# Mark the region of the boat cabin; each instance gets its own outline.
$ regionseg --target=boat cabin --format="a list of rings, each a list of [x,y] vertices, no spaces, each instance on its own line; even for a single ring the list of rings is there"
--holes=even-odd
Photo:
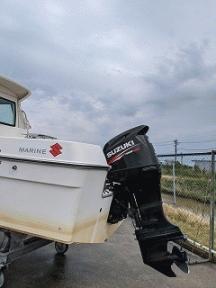
[[[12,81],[0,76],[0,136],[9,136],[14,137],[21,136],[25,137],[27,133],[28,128],[30,127],[24,111],[21,108],[21,102],[30,95],[30,91],[22,86]]]

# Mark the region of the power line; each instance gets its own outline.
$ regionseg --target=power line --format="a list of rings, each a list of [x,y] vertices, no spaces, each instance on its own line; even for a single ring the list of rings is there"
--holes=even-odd
[[[173,143],[167,144],[169,143],[165,144],[158,144],[154,143],[154,145],[161,146],[168,146],[173,145]]]
[[[210,140],[196,141],[181,141],[178,143],[185,144],[185,143],[188,144],[189,143],[194,144],[199,143],[197,144],[202,143],[216,142],[216,138],[215,140]]]
[[[215,140],[211,139],[213,140],[208,140],[192,141],[178,141],[178,144],[197,144],[206,143],[215,142],[216,144],[216,138]],[[172,145],[173,143],[173,141],[162,141],[160,142],[156,142],[153,144],[158,145]]]
[[[174,142],[172,141],[162,141],[158,142],[154,142],[154,144],[165,144],[168,143],[166,144],[170,143],[170,144]]]
[[[216,148],[216,147],[212,147],[214,148],[181,148],[182,151],[193,151],[191,150],[198,151],[202,151],[200,150],[205,151],[215,150]]]
[[[175,156],[178,152],[178,149],[179,143],[180,145],[179,149],[184,152],[185,151],[186,151],[185,154],[188,151],[207,151],[216,150],[216,138],[215,140],[211,139],[196,141],[178,141],[177,139],[173,141],[163,141],[154,143],[157,148],[158,149],[162,149],[167,147],[168,148],[174,144],[174,154]],[[193,145],[190,145],[185,147],[185,145],[190,144],[199,144],[208,143],[210,142],[215,142],[215,147],[213,148],[188,148]],[[181,162],[183,162],[183,159],[181,159]],[[176,155],[175,157],[175,162],[176,160]],[[181,153],[180,151],[179,153]]]

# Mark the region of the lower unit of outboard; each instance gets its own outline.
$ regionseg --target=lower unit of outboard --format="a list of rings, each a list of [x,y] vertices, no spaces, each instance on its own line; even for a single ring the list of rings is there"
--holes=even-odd
[[[135,226],[135,232],[140,248],[144,263],[150,266],[164,274],[171,277],[176,276],[171,267],[174,263],[185,272],[188,272],[187,260],[187,254],[175,245],[170,253],[168,250],[168,241],[176,242],[186,239],[178,227],[170,223],[165,217],[163,211],[160,188],[160,180],[161,176],[160,167],[152,145],[148,140],[146,134],[148,130],[148,126],[141,125],[135,128],[128,130],[109,141],[104,147],[104,153],[108,163],[111,167],[108,173],[107,184],[114,194],[112,203],[108,219],[108,222],[112,224],[116,223],[127,217],[128,213],[134,218]]]

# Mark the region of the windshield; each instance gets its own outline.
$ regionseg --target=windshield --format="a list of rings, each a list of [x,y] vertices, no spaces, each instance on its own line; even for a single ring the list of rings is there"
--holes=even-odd
[[[0,98],[0,123],[12,126],[15,126],[16,110],[15,102],[5,99],[1,97]]]

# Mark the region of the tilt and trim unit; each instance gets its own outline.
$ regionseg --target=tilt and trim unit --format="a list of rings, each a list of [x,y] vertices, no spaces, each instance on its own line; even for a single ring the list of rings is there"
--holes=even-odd
[[[176,276],[171,267],[175,263],[183,272],[188,272],[187,262],[188,262],[187,254],[176,246],[173,246],[172,252],[168,252],[168,241],[178,242],[186,239],[178,227],[172,224],[165,218],[162,205],[160,186],[160,180],[161,176],[160,167],[152,145],[148,140],[146,133],[150,127],[142,125],[124,132],[110,140],[104,147],[104,152],[107,162],[111,167],[108,173],[106,186],[113,191],[113,198],[108,219],[109,223],[114,224],[126,218],[129,212],[135,223],[135,234],[138,241],[144,263],[170,277]]]

